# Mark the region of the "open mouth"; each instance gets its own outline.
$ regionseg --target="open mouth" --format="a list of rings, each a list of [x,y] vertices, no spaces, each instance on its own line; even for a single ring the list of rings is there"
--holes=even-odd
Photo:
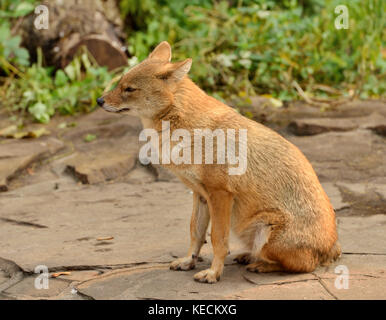
[[[105,111],[116,113],[120,113],[123,112],[128,111],[131,109],[126,107],[119,109],[117,109],[108,105],[105,105],[105,104],[101,106]]]
[[[116,111],[118,113],[120,113],[125,111],[129,111],[130,109],[126,107],[124,108],[122,108]]]

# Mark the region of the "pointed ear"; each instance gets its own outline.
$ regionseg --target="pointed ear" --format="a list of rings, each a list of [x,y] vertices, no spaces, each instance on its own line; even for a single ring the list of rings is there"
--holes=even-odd
[[[170,62],[171,60],[171,47],[168,42],[164,41],[163,41],[150,53],[149,58],[150,59],[155,59],[160,60],[166,62]]]
[[[189,73],[192,64],[192,60],[193,59],[190,58],[186,59],[186,60],[172,64],[165,70],[156,75],[157,78],[165,80],[170,80],[179,81],[183,79],[185,75]]]

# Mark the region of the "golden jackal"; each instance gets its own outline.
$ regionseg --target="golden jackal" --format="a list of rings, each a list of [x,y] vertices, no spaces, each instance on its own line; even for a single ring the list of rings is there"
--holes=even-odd
[[[228,253],[228,241],[230,229],[244,242],[249,251],[236,257],[236,261],[247,264],[247,270],[258,272],[286,271],[291,272],[311,272],[320,264],[327,264],[340,256],[341,250],[338,242],[334,210],[311,165],[299,149],[278,134],[266,127],[242,116],[230,107],[208,95],[192,82],[187,75],[193,61],[189,59],[171,64],[171,46],[166,42],[162,42],[154,50],[147,59],[131,69],[121,79],[116,88],[98,98],[98,104],[108,112],[128,112],[139,116],[145,128],[153,129],[161,133],[163,123],[170,122],[170,132],[183,129],[194,135],[195,129],[224,130],[233,129],[237,131],[243,129],[247,131],[247,144],[246,148],[247,166],[242,175],[230,175],[228,171],[230,164],[217,162],[209,163],[183,163],[177,164],[170,162],[162,164],[176,174],[193,192],[193,210],[190,227],[191,241],[187,256],[172,262],[170,266],[171,270],[188,270],[194,268],[201,248],[204,242],[209,221],[211,221],[211,240],[213,247],[214,257],[210,268],[194,274],[194,279],[201,282],[213,283],[219,280],[223,270],[225,257]],[[218,140],[212,145],[215,152],[221,147]],[[172,141],[172,145],[176,146],[180,142]]]

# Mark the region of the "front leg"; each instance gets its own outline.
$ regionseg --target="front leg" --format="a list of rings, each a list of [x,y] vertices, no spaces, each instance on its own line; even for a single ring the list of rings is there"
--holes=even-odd
[[[205,236],[209,221],[209,211],[208,206],[205,199],[201,197],[198,193],[194,192],[193,197],[193,209],[190,226],[191,243],[188,252],[187,256],[176,260],[171,263],[170,269],[175,270],[187,270],[194,269],[197,261],[198,256],[202,246],[205,242]]]
[[[228,246],[230,226],[230,218],[233,202],[233,197],[229,192],[218,190],[209,193],[209,207],[210,217],[212,224],[211,233],[212,247],[213,245],[214,256],[211,267],[195,274],[194,279],[200,282],[213,283],[218,281],[223,271],[225,258],[228,253]]]

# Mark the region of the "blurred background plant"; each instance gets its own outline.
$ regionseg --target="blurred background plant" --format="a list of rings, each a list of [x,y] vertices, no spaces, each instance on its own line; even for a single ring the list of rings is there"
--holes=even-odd
[[[324,96],[327,92],[313,90],[320,83],[340,90],[347,95],[350,90],[357,90],[361,98],[378,97],[385,94],[385,75],[386,69],[384,45],[385,44],[386,2],[381,0],[325,0],[290,0],[272,1],[266,0],[210,1],[201,0],[141,1],[124,0],[120,2],[122,13],[130,23],[126,26],[137,31],[129,42],[133,44],[128,50],[142,60],[159,41],[167,39],[173,46],[174,57],[182,59],[189,55],[194,61],[191,76],[205,89],[225,99],[232,95],[244,97],[256,94],[270,94],[282,100],[298,99],[298,93],[294,85],[294,80],[307,92]],[[349,11],[349,29],[335,29],[335,7],[342,4],[347,6]]]
[[[364,99],[384,97],[386,84],[385,40],[386,2],[382,0],[281,0],[277,1],[263,0],[235,0],[221,1],[199,0],[122,0],[118,2],[127,36],[128,51],[132,61],[143,60],[161,40],[166,40],[173,46],[173,60],[192,57],[194,62],[190,75],[202,88],[219,99],[248,102],[250,97],[257,95],[271,96],[282,101],[315,98],[338,98],[353,96]],[[98,66],[86,52],[79,55],[63,70],[44,65],[41,53],[37,61],[29,61],[28,52],[20,46],[20,38],[11,32],[17,18],[30,13],[39,2],[32,0],[0,0],[0,86],[0,99],[8,110],[24,115],[31,114],[37,121],[46,122],[57,112],[67,114],[93,110],[95,98],[116,74]],[[337,16],[334,12],[335,7],[342,4],[347,6],[349,11],[349,28],[337,30],[334,23]]]
[[[106,67],[101,67],[93,60],[91,55],[83,48],[83,52],[75,57],[72,62],[63,69],[54,70],[54,66],[43,66],[43,54],[39,47],[37,54],[37,61],[30,64],[28,51],[20,46],[20,36],[12,35],[11,25],[12,19],[21,17],[33,11],[37,2],[32,0],[28,1],[2,1],[0,8],[1,21],[0,26],[0,64],[1,80],[0,94],[1,104],[12,114],[19,115],[23,118],[29,115],[39,122],[47,123],[55,113],[72,115],[78,112],[88,112],[94,109],[96,105],[96,98],[100,96],[104,89],[114,76],[113,72],[108,72]]]
[[[18,78],[11,81],[8,80],[2,89],[3,101],[7,102],[9,110],[14,111],[18,111],[23,114],[27,111],[38,121],[46,124],[57,111],[61,114],[74,114],[77,112],[88,112],[94,109],[96,104],[96,100],[101,94],[104,88],[112,78],[112,74],[107,71],[107,68],[98,66],[90,62],[89,56],[86,52],[74,58],[74,60],[62,70],[60,69],[54,73],[52,68],[42,66],[42,55],[41,50],[38,50],[38,61],[26,70],[27,71]]]

